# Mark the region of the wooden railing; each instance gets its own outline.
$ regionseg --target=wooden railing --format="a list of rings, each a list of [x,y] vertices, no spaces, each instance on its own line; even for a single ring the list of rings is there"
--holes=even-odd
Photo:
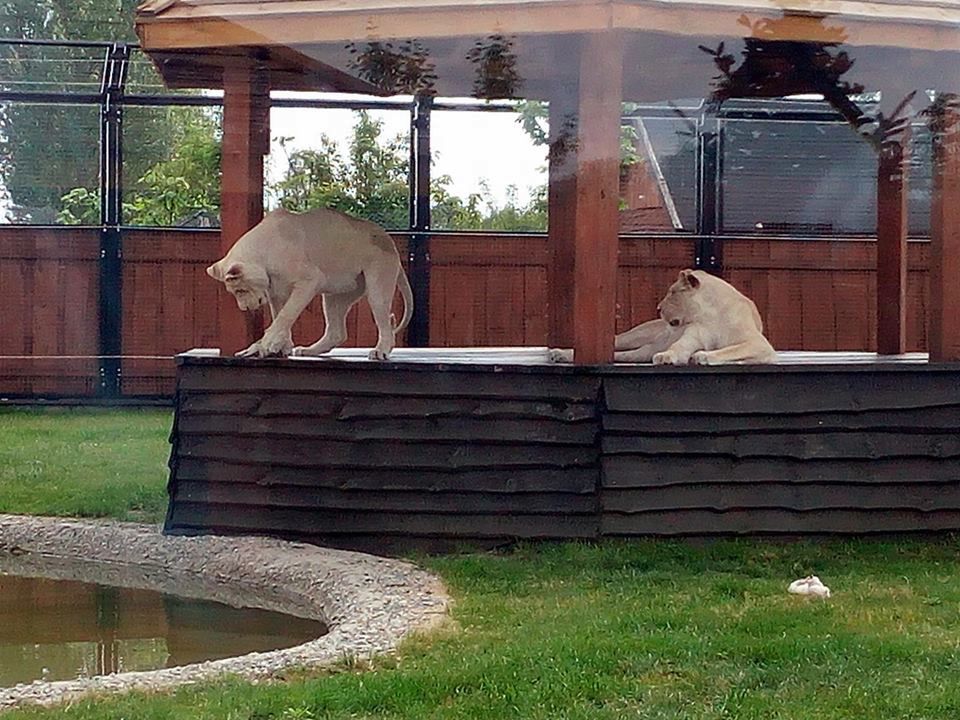
[[[96,396],[100,388],[99,230],[86,228],[0,227],[0,285],[5,303],[0,331],[0,396]],[[752,238],[726,238],[723,243],[724,276],[756,301],[774,347],[787,350],[875,350],[876,343],[875,243],[869,238],[824,240]],[[218,285],[205,274],[205,267],[219,257],[219,232],[207,230],[131,229],[123,232],[121,396],[169,396],[174,388],[171,356],[191,347],[217,347]],[[462,235],[441,234],[431,239],[429,318],[431,346],[547,345],[547,241],[544,235]],[[655,315],[656,303],[679,271],[693,262],[693,238],[672,236],[622,238],[616,312],[618,332]],[[926,349],[928,243],[911,241],[909,251],[907,342],[910,350]],[[365,302],[361,302],[348,318],[349,345],[371,346],[377,334]],[[310,343],[322,333],[322,312],[319,298],[307,310],[294,329],[295,342]],[[406,239],[398,235],[397,245],[405,256]]]

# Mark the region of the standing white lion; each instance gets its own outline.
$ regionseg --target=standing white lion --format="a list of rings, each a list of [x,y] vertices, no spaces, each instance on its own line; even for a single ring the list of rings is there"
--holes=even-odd
[[[346,316],[351,307],[366,294],[378,331],[378,342],[370,354],[370,359],[385,360],[395,347],[395,335],[407,326],[412,315],[413,296],[396,248],[390,236],[376,224],[329,209],[317,209],[298,214],[280,208],[267,214],[263,220],[237,240],[225,257],[207,268],[207,274],[223,282],[242,310],[253,310],[267,303],[273,319],[262,338],[237,354],[242,357],[256,357],[298,355],[309,356],[322,355],[346,341]],[[306,347],[293,347],[291,330],[298,317],[318,293],[322,294],[325,332],[317,342]],[[400,324],[394,324],[391,307],[398,284],[404,303],[404,311]]]

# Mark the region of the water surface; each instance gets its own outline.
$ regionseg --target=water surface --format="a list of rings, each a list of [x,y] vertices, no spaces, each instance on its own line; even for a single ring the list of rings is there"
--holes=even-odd
[[[121,672],[150,670],[289,647],[323,636],[328,630],[322,623],[259,609],[240,609],[212,601],[189,599],[155,592],[70,581],[39,579],[0,574],[0,687],[38,680],[63,680]]]

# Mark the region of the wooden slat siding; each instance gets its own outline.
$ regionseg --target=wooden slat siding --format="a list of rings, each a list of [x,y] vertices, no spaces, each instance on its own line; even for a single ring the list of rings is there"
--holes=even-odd
[[[756,302],[763,318],[768,337],[777,349],[832,350],[876,350],[876,242],[871,239],[834,241],[749,238],[724,239],[724,277]],[[928,288],[929,242],[911,241],[908,246],[906,351],[924,350],[926,346],[926,317]]]
[[[958,473],[955,461],[931,458],[912,458],[907,473],[900,458],[803,460],[777,457],[741,459],[729,457],[703,456],[635,456],[622,455],[602,457],[604,488],[644,488],[675,485],[685,485],[694,482],[762,484],[768,482],[817,483],[836,483],[842,485],[853,485],[870,483],[957,482]]]
[[[209,461],[185,457],[178,460],[177,481],[199,481],[211,483],[251,483],[262,486],[304,486],[346,490],[405,491],[503,494],[526,493],[561,493],[571,495],[596,495],[596,468],[514,468],[498,470],[431,470],[396,468],[378,472],[374,469],[366,473],[359,474],[349,469],[326,469],[322,472],[304,472],[303,468],[278,464],[266,466],[234,461]]]
[[[180,481],[177,489],[179,501],[199,504],[251,506],[254,512],[260,507],[330,510],[350,510],[361,511],[485,515],[504,515],[520,513],[549,514],[594,514],[595,500],[592,495],[579,495],[564,493],[482,493],[405,491],[392,489],[381,491],[368,489],[346,490],[339,488],[322,488],[299,485],[270,485]]]
[[[226,358],[183,358],[179,359],[176,427],[173,439],[167,532],[190,534],[201,530],[235,533],[264,533],[358,547],[373,536],[388,537],[396,547],[427,547],[440,540],[486,544],[520,538],[595,538],[599,521],[596,492],[599,476],[597,404],[599,379],[574,376],[569,369],[543,366],[546,377],[527,368],[380,364],[375,363],[263,361],[241,362]]]
[[[563,402],[589,402],[595,399],[599,383],[595,377],[570,375],[554,365],[547,373],[500,370],[496,372],[474,370],[468,365],[442,365],[444,372],[437,372],[437,366],[391,363],[383,363],[372,367],[347,361],[317,361],[206,359],[190,359],[189,371],[181,373],[179,387],[184,392],[267,392],[332,394],[402,397],[498,398],[506,400],[539,400]]]
[[[654,512],[630,515],[606,513],[602,518],[600,532],[604,537],[633,536],[773,535],[846,534],[857,535],[952,531],[960,527],[960,510],[925,511],[892,509],[882,511],[837,509],[800,512],[783,510],[750,508],[746,510],[719,512],[704,510],[690,510],[675,512]]]
[[[597,524],[595,511],[581,515],[567,512],[537,514],[531,513],[487,514],[417,513],[305,508],[259,507],[254,511],[243,512],[241,506],[185,502],[178,502],[172,510],[172,524],[186,528],[203,528],[236,532],[259,532],[275,529],[307,539],[313,535],[357,534],[362,533],[425,535],[455,537],[468,541],[472,538],[568,538],[595,537]]]
[[[895,371],[893,365],[874,365],[860,370],[790,366],[762,368],[718,368],[705,371],[611,373],[604,376],[601,452],[601,534],[646,535],[761,533],[858,533],[955,529],[950,523],[960,521],[960,382],[960,370],[920,364],[907,373]]]
[[[99,232],[95,229],[73,228],[41,228],[25,226],[0,226],[0,285],[3,289],[6,304],[0,341],[0,393],[11,395],[92,395],[99,384],[97,360],[91,358],[73,359],[31,359],[23,356],[92,356],[98,353]]]
[[[219,345],[218,328],[218,284],[205,273],[206,267],[220,258],[220,233],[215,230],[125,230],[123,237],[124,248],[122,290],[123,295],[122,344],[124,355],[133,356],[122,359],[121,386],[124,395],[172,395],[174,382],[174,364],[167,359],[148,359],[144,356],[168,357],[194,347],[215,347]]]

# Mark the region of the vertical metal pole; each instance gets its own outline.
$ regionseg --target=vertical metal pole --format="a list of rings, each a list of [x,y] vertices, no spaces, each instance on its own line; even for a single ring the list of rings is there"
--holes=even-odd
[[[698,196],[697,241],[695,252],[694,267],[719,275],[721,270],[720,253],[718,238],[722,208],[722,164],[721,160],[722,144],[720,119],[715,115],[706,115],[700,119],[698,138]]]
[[[119,397],[121,390],[120,382],[121,364],[118,356],[122,353],[121,333],[122,329],[122,245],[120,227],[122,219],[122,112],[124,87],[127,73],[130,50],[127,45],[115,44],[108,51],[101,86],[101,126],[100,171],[101,223],[99,263],[99,345],[100,363],[99,394],[104,397]]]
[[[408,248],[408,270],[414,301],[414,311],[407,333],[407,344],[411,347],[428,347],[430,340],[429,313],[430,278],[430,256],[429,247],[431,223],[431,210],[430,195],[431,173],[430,119],[433,102],[432,96],[418,94],[411,109],[410,178],[410,236]]]

